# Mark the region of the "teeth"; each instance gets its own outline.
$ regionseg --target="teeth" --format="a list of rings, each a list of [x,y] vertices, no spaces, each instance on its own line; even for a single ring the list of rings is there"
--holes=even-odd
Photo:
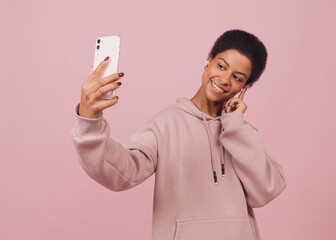
[[[213,81],[211,81],[213,86],[219,91],[224,93],[224,90],[223,90],[216,85]]]

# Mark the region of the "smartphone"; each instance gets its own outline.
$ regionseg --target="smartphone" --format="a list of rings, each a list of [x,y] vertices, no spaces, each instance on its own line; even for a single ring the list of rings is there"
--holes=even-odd
[[[101,62],[108,56],[110,57],[110,61],[103,71],[101,77],[102,78],[117,72],[118,70],[119,53],[120,49],[120,37],[116,35],[112,35],[114,36],[105,36],[99,37],[96,39],[95,46],[94,63],[93,68],[93,72]],[[112,99],[116,97],[116,90],[112,90],[112,91],[105,93],[102,97],[102,99]]]

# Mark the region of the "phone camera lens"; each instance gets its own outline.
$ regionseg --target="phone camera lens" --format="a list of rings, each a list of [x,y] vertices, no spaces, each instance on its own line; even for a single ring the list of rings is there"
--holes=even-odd
[[[97,41],[98,45],[100,43],[100,39],[98,39]]]
[[[97,45],[97,49],[101,48],[99,47],[101,46]]]

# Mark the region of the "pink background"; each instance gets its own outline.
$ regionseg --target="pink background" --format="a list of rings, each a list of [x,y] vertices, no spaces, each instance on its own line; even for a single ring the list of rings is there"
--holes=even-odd
[[[16,1],[2,0],[0,8],[1,40],[1,85],[0,190],[0,239],[100,239],[150,239],[154,176],[135,188],[122,192],[112,192],[92,180],[80,166],[70,136],[70,131],[75,121],[74,109],[80,98],[81,86],[88,77],[89,70],[93,63],[94,42],[97,37],[107,35],[119,35],[122,41],[119,70],[124,72],[123,84],[116,94],[120,97],[117,105],[104,111],[104,116],[110,123],[112,137],[124,144],[134,131],[145,123],[157,112],[183,96],[191,98],[200,86],[204,63],[210,49],[216,38],[226,30],[237,28],[253,33],[263,41],[268,50],[269,58],[266,70],[259,80],[245,95],[244,101],[249,105],[244,117],[260,130],[265,147],[272,157],[282,164],[289,185],[280,196],[264,207],[255,210],[263,239],[281,240],[286,239],[336,239],[336,203],[335,120],[334,110],[336,82],[335,75],[335,2],[323,0],[317,1],[204,1],[182,0],[159,1],[155,0],[131,1]]]

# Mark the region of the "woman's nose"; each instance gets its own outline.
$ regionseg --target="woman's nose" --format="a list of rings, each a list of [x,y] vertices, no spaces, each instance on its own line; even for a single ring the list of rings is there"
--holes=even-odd
[[[229,86],[230,84],[230,79],[228,75],[229,74],[223,74],[221,77],[220,75],[219,82],[222,86],[226,85],[224,86]]]

